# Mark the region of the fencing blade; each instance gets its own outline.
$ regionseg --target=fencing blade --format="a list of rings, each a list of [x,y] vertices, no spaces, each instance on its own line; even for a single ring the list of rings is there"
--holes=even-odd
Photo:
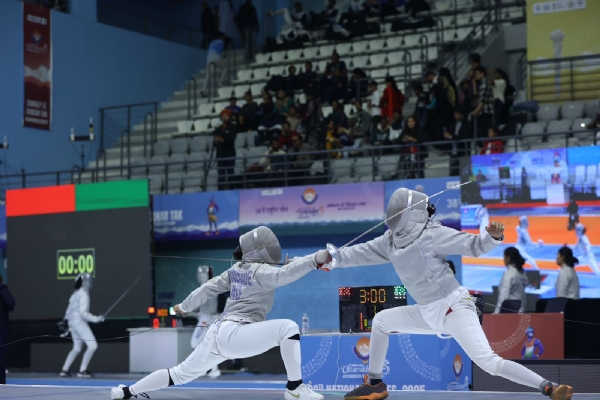
[[[143,277],[139,276],[130,286],[109,308],[103,315],[105,318],[108,314],[129,292],[141,279]]]

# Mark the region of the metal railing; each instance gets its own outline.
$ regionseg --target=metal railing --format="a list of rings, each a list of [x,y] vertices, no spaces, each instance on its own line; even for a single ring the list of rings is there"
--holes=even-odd
[[[600,55],[573,57],[531,61],[527,62],[528,70],[528,96],[539,102],[571,101],[597,99],[600,91]]]
[[[187,26],[168,21],[155,18],[144,15],[125,9],[104,4],[97,2],[97,21],[101,23],[125,29],[174,42],[195,47],[201,47],[204,33],[200,30],[191,28]]]
[[[217,158],[214,150],[203,159],[141,165],[124,164],[112,167],[105,166],[96,169],[84,171],[75,165],[72,170],[28,173],[23,170],[18,174],[4,176],[6,189],[33,187],[74,183],[84,183],[149,177],[151,192],[178,193],[190,186],[195,190],[219,190],[329,183],[336,183],[429,177],[455,176],[459,174],[460,158],[481,153],[479,145],[485,138],[473,138],[464,140],[358,147],[346,147],[328,150],[266,155],[262,154],[246,154],[242,157]],[[498,138],[505,141],[503,152],[523,151],[532,146],[536,149],[547,148],[573,147],[580,144],[579,139],[589,140],[589,144],[596,144],[595,130],[580,130],[554,134],[546,133]],[[123,149],[121,156],[124,162],[125,156]],[[441,156],[444,151],[451,156]],[[125,137],[129,132],[121,132]],[[130,162],[130,154],[126,156]]]

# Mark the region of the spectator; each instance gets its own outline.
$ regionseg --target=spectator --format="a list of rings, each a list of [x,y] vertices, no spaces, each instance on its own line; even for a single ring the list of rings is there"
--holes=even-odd
[[[490,68],[488,71],[488,75],[490,78],[490,86],[491,84],[494,100],[494,115],[493,124],[496,128],[501,124],[505,124],[508,110],[506,108],[505,94],[509,84],[508,76],[502,69],[498,68],[492,72]]]
[[[498,130],[494,127],[488,127],[488,135],[489,139],[485,141],[480,153],[481,155],[492,154],[496,154],[503,153],[504,147],[504,142],[498,138]]]
[[[371,143],[375,146],[381,146],[386,144],[389,142],[389,138],[391,127],[388,118],[384,116],[373,130],[371,137]]]
[[[309,147],[304,143],[302,138],[299,134],[292,136],[292,146],[288,151],[288,161],[291,171],[288,173],[296,184],[303,184],[297,180],[303,177],[307,176],[312,162],[312,155],[308,154],[302,154],[310,151]]]
[[[355,68],[351,79],[349,85],[348,91],[344,101],[348,101],[352,99],[359,100],[368,94],[368,79],[365,71],[359,68]]]
[[[275,11],[268,11],[268,13],[272,18],[276,15],[283,15],[285,24],[282,28],[277,38],[277,43],[282,44],[287,41],[291,41],[295,40],[301,36],[308,36],[310,40],[310,35],[306,28],[308,27],[309,21],[308,15],[302,10],[302,3],[296,2],[294,6],[294,13],[290,14],[287,8],[285,8]]]
[[[219,31],[224,33],[226,37],[232,38],[234,33],[234,16],[233,5],[231,0],[220,0],[219,7]]]
[[[259,107],[259,113],[264,116],[265,115],[272,112],[276,112],[276,110],[272,97],[269,92],[265,91],[264,90],[261,94],[262,99],[263,99],[262,103]]]
[[[344,106],[340,104],[336,99],[332,103],[332,113],[328,117],[333,121],[335,125],[340,126],[344,128],[348,128],[349,124],[349,120],[344,111]]]
[[[438,78],[436,74],[432,71],[430,70],[425,73],[425,78],[427,82],[431,85],[433,85],[437,84]]]
[[[350,0],[348,6],[348,11],[341,16],[340,21],[342,24],[347,23],[354,23],[358,25],[366,25],[366,21],[368,8],[368,2],[364,0]]]
[[[347,95],[348,87],[348,81],[347,77],[342,74],[339,68],[336,68],[331,75],[332,76],[328,79],[323,80],[323,86],[324,88],[322,97],[325,102],[331,104],[335,101],[342,99]]]
[[[326,66],[326,71],[327,71],[332,74],[333,74],[337,68],[342,76],[347,76],[347,68],[345,62],[340,60],[338,53],[334,51],[332,54],[331,61],[328,62]]]
[[[430,5],[424,0],[409,0],[407,1],[403,1],[404,5],[404,9],[406,13],[410,13],[412,18],[416,18],[416,14],[419,12],[426,11],[430,11],[431,9]]]
[[[237,100],[235,97],[231,97],[230,100],[230,105],[225,108],[226,109],[230,110],[233,114],[238,115],[241,110],[242,109],[238,106],[237,105]]]
[[[372,126],[372,122],[371,117],[368,112],[363,109],[362,102],[358,99],[355,103],[356,113],[352,124],[352,134],[356,137],[365,137],[369,138],[371,134]]]
[[[403,123],[404,121],[402,116],[399,110],[394,110],[394,111],[391,122],[391,130],[400,132],[403,128]]]
[[[213,38],[214,33],[215,29],[214,22],[214,17],[211,9],[208,5],[206,1],[202,1],[202,5],[201,28],[203,35],[201,46],[202,49],[208,49],[209,44]]]
[[[381,112],[380,104],[381,100],[381,95],[378,89],[377,81],[371,80],[368,85],[368,89],[371,95],[370,99],[368,102],[368,107],[371,112],[371,116],[375,118],[373,121],[374,124],[378,123]]]
[[[258,133],[255,137],[255,146],[265,145],[277,139],[281,131],[283,122],[282,118],[279,114],[275,112],[271,106],[267,105],[263,110],[263,116],[258,127]],[[261,106],[265,106],[265,102]]]
[[[493,91],[486,78],[486,69],[482,66],[478,66],[474,72],[475,81],[478,82],[477,95],[477,104],[475,108],[471,113],[471,116],[476,119],[477,133],[478,137],[484,137],[483,132],[487,132],[492,125],[494,108],[493,95]]]
[[[281,133],[278,139],[279,144],[279,148],[284,149],[282,150],[288,151],[292,146],[292,141],[294,136],[298,136],[298,132],[292,130],[289,121],[284,121],[282,125]]]
[[[278,156],[283,156],[287,153],[279,147],[279,142],[276,138],[271,141],[271,147],[263,154],[266,155],[259,160],[259,165],[263,166],[265,171],[274,171],[283,169],[283,157],[275,157]]]
[[[288,67],[288,74],[285,78],[284,88],[288,96],[292,97],[296,90],[302,89],[302,87],[300,79],[296,72],[297,72],[296,68],[293,64]]]
[[[327,124],[326,141],[325,146],[326,150],[341,149],[343,146],[340,140],[339,135],[339,130],[337,125],[331,120]],[[341,153],[337,152],[332,152],[328,155],[332,158],[341,158]]]
[[[459,108],[454,113],[454,121],[450,126],[448,130],[444,132],[444,139],[453,141],[452,145],[452,149],[450,153],[450,176],[459,176],[460,169],[459,166],[461,157],[468,155],[468,150],[469,144],[465,142],[461,143],[455,143],[458,141],[469,139],[473,137],[471,124],[465,121],[465,113]]]
[[[312,135],[316,134],[319,130],[320,125],[323,118],[321,105],[319,101],[316,97],[314,91],[306,91],[305,93],[307,101],[306,111],[304,121],[304,129],[309,139],[309,146],[313,146],[310,140]]]
[[[393,77],[389,76],[385,79],[386,87],[384,91],[380,101],[381,111],[381,116],[389,117],[388,119],[392,118],[394,110],[398,110],[402,116],[402,108],[405,101],[405,97],[401,90],[398,88],[396,83]]]
[[[7,286],[3,282],[2,274],[0,276],[0,346],[5,345],[8,336],[9,328],[9,312],[13,311],[15,306],[15,302]],[[6,347],[0,347],[0,384],[6,384]]]
[[[233,159],[236,155],[235,146],[235,141],[237,134],[237,126],[230,122],[233,113],[229,110],[225,109],[220,113],[222,125],[214,130],[213,135],[213,144],[215,148],[217,159],[230,158],[232,159],[218,161],[219,182],[228,182],[234,173],[235,160]]]
[[[218,82],[220,84],[224,79],[225,75],[227,71],[226,65],[222,58],[223,52],[225,48],[225,35],[222,31],[217,34],[217,38],[210,42],[207,58],[206,65],[207,74],[202,87],[201,94],[203,97],[207,97],[206,92],[212,70],[211,72],[210,64],[214,63],[215,67],[214,70],[216,75],[217,68],[223,69]],[[217,79],[214,75],[213,79]]]
[[[304,72],[300,73],[298,77],[300,82],[299,85],[303,90],[306,90],[311,82],[315,82],[317,78],[317,75],[315,71],[313,71],[313,67],[312,62],[308,61],[304,63]]]
[[[455,95],[454,103],[455,107],[458,101],[458,89],[449,69],[445,67],[441,67],[439,71],[439,77],[445,77],[447,80]]]
[[[300,120],[296,106],[292,105],[293,106],[290,106],[289,114],[287,118],[288,123],[289,122],[291,130],[294,131],[298,131],[299,126],[300,124]]]
[[[244,117],[246,121],[252,128],[252,130],[256,130],[257,126],[258,126],[257,115],[259,108],[258,104],[254,101],[252,96],[250,92],[246,92],[244,96],[245,98],[246,104],[243,105],[239,113]]]
[[[481,64],[481,55],[477,53],[474,53],[469,56],[469,64],[471,65],[471,69],[469,71],[468,76],[470,80],[475,81],[475,74],[476,70]]]
[[[289,114],[290,107],[294,105],[293,97],[288,96],[282,88],[277,92],[277,96],[275,106],[276,112],[282,116],[286,117],[290,115]]]
[[[474,109],[474,105],[472,83],[470,80],[465,79],[461,82],[457,106],[457,109],[460,109],[461,113],[468,115]]]
[[[406,125],[400,136],[400,142],[406,145],[402,150],[402,159],[404,164],[404,168],[406,172],[406,178],[424,178],[423,169],[424,169],[423,160],[426,155],[425,153],[426,149],[424,146],[419,146],[419,143],[425,142],[423,134],[416,120],[413,116],[407,117]]]
[[[252,3],[252,0],[245,0],[245,2],[240,8],[238,12],[237,18],[237,23],[240,33],[243,42],[246,43],[246,39],[252,38],[252,32],[259,32],[259,23],[256,9]]]
[[[252,125],[251,122],[246,119],[245,115],[244,115],[240,113],[238,117],[238,122],[237,124],[238,128],[238,132],[251,132],[255,130]]]
[[[427,121],[428,111],[426,107],[429,102],[429,95],[423,89],[423,85],[419,82],[412,82],[411,86],[414,93],[417,98],[417,102],[413,116],[419,121],[421,129],[422,127],[423,129]]]

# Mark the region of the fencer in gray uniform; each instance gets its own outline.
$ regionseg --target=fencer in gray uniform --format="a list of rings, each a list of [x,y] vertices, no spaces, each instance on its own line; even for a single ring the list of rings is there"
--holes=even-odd
[[[302,382],[300,340],[298,325],[290,320],[265,320],[273,305],[275,289],[293,282],[330,261],[332,256],[325,250],[293,260],[281,267],[276,267],[281,260],[281,248],[277,238],[269,228],[261,226],[241,236],[238,247],[233,254],[238,262],[222,274],[210,280],[191,293],[182,303],[175,306],[175,311],[181,314],[187,314],[221,293],[230,292],[223,314],[216,322],[211,325],[202,341],[185,361],[173,368],[156,371],[128,388],[123,385],[111,390],[111,399],[126,399],[173,385],[184,385],[225,360],[246,358],[261,354],[274,347],[279,346],[288,377],[284,398],[288,400],[322,400],[323,396],[314,392]]]
[[[389,342],[389,333],[398,332],[409,334],[436,334],[441,337],[453,337],[475,363],[487,372],[540,390],[554,400],[566,400],[572,396],[572,388],[550,382],[521,365],[501,358],[493,352],[480,325],[474,301],[467,290],[459,285],[446,260],[446,256],[456,254],[475,257],[488,252],[498,245],[503,239],[504,226],[497,222],[492,222],[485,232],[476,235],[448,228],[431,219],[434,210],[428,206],[427,195],[403,188],[394,191],[385,214],[389,229],[381,236],[368,242],[340,249],[334,256],[334,262],[323,268],[350,267],[391,263],[408,291],[416,301],[417,305],[398,307],[381,311],[373,318],[370,342],[369,371],[363,385],[345,395],[346,399],[363,399],[378,400],[388,398],[387,386],[382,381],[382,373]]]

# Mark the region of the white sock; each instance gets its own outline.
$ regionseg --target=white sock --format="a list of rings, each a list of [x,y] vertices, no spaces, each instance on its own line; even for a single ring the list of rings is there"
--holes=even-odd
[[[280,350],[285,367],[287,372],[288,380],[291,381],[297,381],[302,379],[301,368],[301,353],[300,340],[287,338],[282,340],[280,346]]]
[[[169,373],[167,369],[163,369],[154,372],[147,376],[142,379],[133,385],[129,387],[131,394],[136,394],[154,391],[164,388],[169,387]]]
[[[507,379],[517,383],[537,389],[539,389],[541,385],[544,380],[541,376],[525,367],[519,364],[512,361],[506,360],[501,361],[502,364],[499,369],[499,375]]]

